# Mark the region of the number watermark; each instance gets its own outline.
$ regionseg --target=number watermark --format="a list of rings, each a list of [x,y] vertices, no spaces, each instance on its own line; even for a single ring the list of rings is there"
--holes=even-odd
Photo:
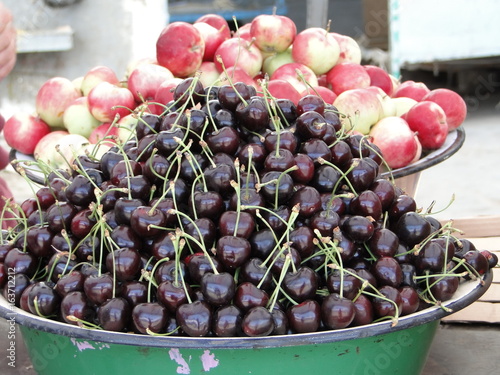
[[[16,323],[15,300],[15,289],[16,285],[15,276],[15,268],[7,268],[7,283],[5,287],[6,291],[5,296],[9,304],[10,310],[7,314],[7,345],[6,354],[7,362],[8,366],[16,368],[16,349],[17,339],[16,341],[17,333]]]

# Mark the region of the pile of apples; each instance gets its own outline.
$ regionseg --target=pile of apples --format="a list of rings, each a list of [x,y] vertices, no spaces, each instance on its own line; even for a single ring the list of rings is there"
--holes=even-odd
[[[173,89],[184,78],[198,74],[204,87],[224,85],[229,80],[255,86],[259,93],[263,84],[275,98],[288,98],[295,103],[306,94],[317,94],[339,110],[345,130],[369,136],[372,142],[380,148],[385,161],[390,168],[402,168],[420,159],[425,152],[441,148],[449,132],[462,125],[467,113],[465,101],[454,91],[444,88],[430,90],[423,82],[407,81],[401,82],[382,68],[372,65],[363,65],[360,46],[353,38],[318,27],[310,27],[298,33],[295,23],[287,16],[261,14],[232,33],[225,18],[215,14],[206,14],[193,23],[175,22],[167,25],[157,39],[156,58],[147,58],[131,63],[122,80],[109,66],[95,66],[83,76],[73,80],[62,77],[51,78],[42,85],[36,98],[36,114],[21,113],[13,115],[5,124],[4,133],[6,142],[13,148],[57,167],[66,163],[65,159],[89,149],[105,136],[126,139],[137,120],[137,113],[147,111],[159,115],[173,98]]]

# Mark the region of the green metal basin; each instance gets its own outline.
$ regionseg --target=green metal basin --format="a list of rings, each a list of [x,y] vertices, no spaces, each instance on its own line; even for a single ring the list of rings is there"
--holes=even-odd
[[[419,375],[425,364],[429,349],[440,320],[451,312],[439,307],[434,307],[400,318],[398,324],[392,328],[390,321],[339,330],[285,336],[224,338],[154,337],[143,335],[85,329],[37,317],[9,305],[5,299],[0,298],[0,316],[16,323],[21,332],[35,370],[43,375],[176,374],[201,374],[228,375],[251,374],[256,375],[285,374],[289,375],[324,374],[357,374],[361,375],[390,374]],[[493,278],[490,271],[480,280],[466,282],[461,285],[454,298],[443,305],[456,312],[469,305],[480,297],[488,288]]]

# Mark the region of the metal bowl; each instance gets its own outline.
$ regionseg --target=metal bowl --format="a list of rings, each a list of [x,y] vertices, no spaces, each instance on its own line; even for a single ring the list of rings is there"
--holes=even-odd
[[[390,171],[382,171],[381,176],[387,178],[394,177],[396,185],[401,187],[410,195],[414,196],[420,175],[420,172],[446,160],[458,151],[462,146],[465,140],[465,131],[462,126],[449,133],[443,146],[436,150],[427,153],[418,161],[410,165]],[[23,169],[26,176],[34,182],[41,185],[45,184],[45,178],[44,174],[37,165],[33,156],[24,154],[14,149],[11,149],[9,155],[10,162],[15,169],[17,165]]]
[[[208,372],[216,375],[243,374],[264,375],[273,374],[300,375],[313,373],[330,374],[393,374],[418,375],[422,370],[440,319],[471,304],[486,292],[492,281],[493,273],[489,272],[481,279],[462,282],[453,299],[443,303],[442,307],[435,306],[400,318],[395,327],[388,321],[350,328],[302,334],[262,337],[238,337],[230,338],[208,337],[199,338],[167,336],[152,336],[82,328],[35,316],[13,306],[0,296],[0,316],[19,327],[34,367],[38,374],[56,375],[113,374],[123,373],[194,374]]]

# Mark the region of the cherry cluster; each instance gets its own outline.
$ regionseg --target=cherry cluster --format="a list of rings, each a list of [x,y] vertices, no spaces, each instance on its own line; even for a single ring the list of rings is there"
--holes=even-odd
[[[5,284],[7,270],[15,270],[15,288],[3,288],[4,296],[13,293],[16,305],[33,314],[73,324],[107,330],[159,335],[215,336],[219,337],[281,335],[358,326],[410,314],[426,306],[452,298],[461,279],[480,277],[498,262],[493,253],[477,250],[469,240],[456,238],[451,224],[443,224],[417,209],[415,200],[378,173],[384,155],[364,136],[344,133],[337,110],[315,95],[306,95],[297,103],[268,96],[264,84],[261,91],[240,82],[205,89],[194,76],[176,86],[173,100],[161,115],[137,111],[137,124],[129,141],[119,142],[98,159],[90,155],[77,155],[68,170],[57,169],[46,172],[46,184],[17,209],[18,225],[3,233],[0,248],[0,286]]]

